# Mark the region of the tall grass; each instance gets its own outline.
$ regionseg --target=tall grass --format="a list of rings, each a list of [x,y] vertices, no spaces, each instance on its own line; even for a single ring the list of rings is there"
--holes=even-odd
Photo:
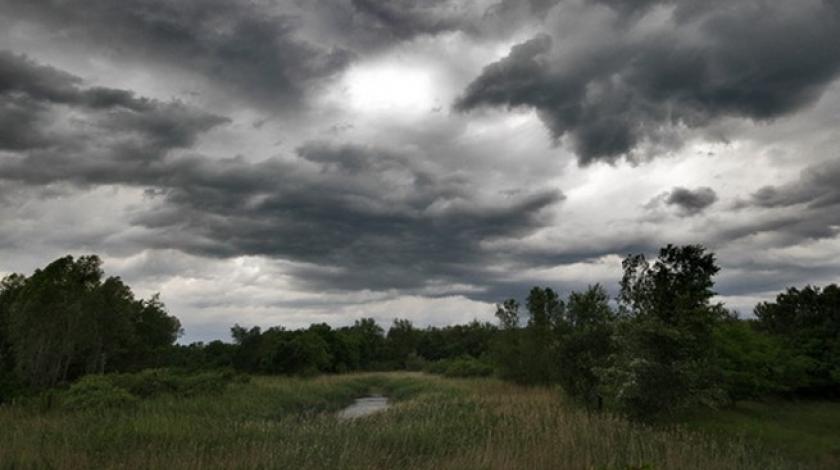
[[[0,462],[4,468],[205,468],[372,469],[376,468],[469,469],[567,468],[580,469],[674,468],[685,469],[751,469],[796,468],[796,464],[773,455],[757,452],[745,441],[724,442],[680,429],[661,430],[637,425],[617,417],[587,413],[565,403],[556,390],[520,387],[491,379],[455,380],[410,373],[360,374],[303,379],[259,377],[248,383],[233,383],[223,393],[183,397],[164,395],[140,401],[131,407],[82,410],[54,409],[46,412],[23,406],[0,407]],[[357,397],[373,392],[383,393],[396,401],[391,410],[361,419],[342,421],[334,413]]]

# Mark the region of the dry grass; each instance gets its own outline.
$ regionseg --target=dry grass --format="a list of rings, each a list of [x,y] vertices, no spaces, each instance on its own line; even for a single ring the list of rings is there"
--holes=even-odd
[[[210,468],[497,469],[552,468],[593,469],[659,468],[666,469],[749,469],[796,468],[795,463],[755,451],[747,442],[725,442],[679,429],[659,430],[637,425],[613,416],[589,414],[566,404],[555,390],[520,387],[491,379],[453,380],[419,374],[399,373],[391,374],[359,374],[308,379],[259,378],[248,384],[238,384],[223,394],[190,398],[158,397],[131,409],[76,412],[57,410],[44,412],[18,407],[0,408],[0,468]],[[353,421],[337,421],[334,411],[371,390],[396,398],[398,404],[386,412]]]

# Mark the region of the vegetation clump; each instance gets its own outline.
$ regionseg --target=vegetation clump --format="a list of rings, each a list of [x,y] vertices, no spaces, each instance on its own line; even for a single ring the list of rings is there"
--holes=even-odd
[[[124,408],[136,404],[138,398],[125,389],[115,385],[110,378],[102,375],[88,375],[73,384],[65,393],[63,399],[62,407],[73,410],[106,409],[120,407]]]

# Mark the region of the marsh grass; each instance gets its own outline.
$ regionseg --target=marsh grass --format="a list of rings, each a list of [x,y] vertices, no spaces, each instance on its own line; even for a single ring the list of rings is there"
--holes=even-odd
[[[565,468],[584,469],[672,468],[689,469],[751,469],[796,468],[796,464],[775,455],[756,451],[750,442],[724,441],[681,429],[656,429],[634,424],[614,416],[588,413],[566,403],[555,389],[525,388],[490,379],[456,380],[412,373],[333,375],[308,379],[257,377],[249,383],[232,383],[223,393],[183,397],[164,395],[141,401],[132,407],[86,410],[54,409],[46,412],[24,406],[0,407],[0,460],[3,468],[276,468],[303,469],[366,468],[473,469]],[[396,404],[389,410],[359,420],[338,421],[335,412],[367,393],[384,393]]]

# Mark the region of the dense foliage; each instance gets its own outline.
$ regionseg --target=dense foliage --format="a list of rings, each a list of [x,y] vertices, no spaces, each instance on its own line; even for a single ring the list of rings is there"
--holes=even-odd
[[[713,302],[713,276],[719,271],[713,255],[700,246],[665,246],[652,263],[642,255],[628,256],[623,263],[624,273],[614,305],[601,285],[592,286],[584,292],[572,292],[564,303],[551,288],[532,288],[527,300],[528,320],[523,327],[518,303],[512,298],[496,307],[501,331],[495,342],[495,364],[502,377],[525,383],[555,383],[590,407],[607,405],[638,417],[648,418],[699,406],[715,406],[773,395],[809,394],[832,398],[840,395],[840,292],[836,285],[820,288],[789,289],[773,302],[758,304],[755,313],[757,320],[742,320]]]
[[[173,348],[171,365],[186,368],[209,368],[230,367],[250,373],[308,375],[320,373],[339,373],[357,370],[432,369],[437,363],[448,364],[454,360],[468,358],[487,367],[487,359],[497,328],[489,323],[474,322],[464,325],[419,329],[406,319],[396,319],[387,332],[370,317],[358,320],[351,326],[333,328],[326,324],[312,324],[307,329],[291,330],[275,327],[264,330],[258,327],[248,329],[238,325],[231,328],[233,344],[216,341],[205,344],[199,343]]]
[[[181,332],[180,322],[168,314],[157,296],[148,300],[136,299],[130,288],[117,277],[103,278],[100,258],[86,255],[77,259],[67,256],[53,262],[43,269],[37,270],[29,277],[16,274],[6,277],[0,284],[0,372],[5,389],[15,383],[34,388],[48,387],[78,378],[84,374],[136,370],[154,366],[166,360],[168,350]]]

